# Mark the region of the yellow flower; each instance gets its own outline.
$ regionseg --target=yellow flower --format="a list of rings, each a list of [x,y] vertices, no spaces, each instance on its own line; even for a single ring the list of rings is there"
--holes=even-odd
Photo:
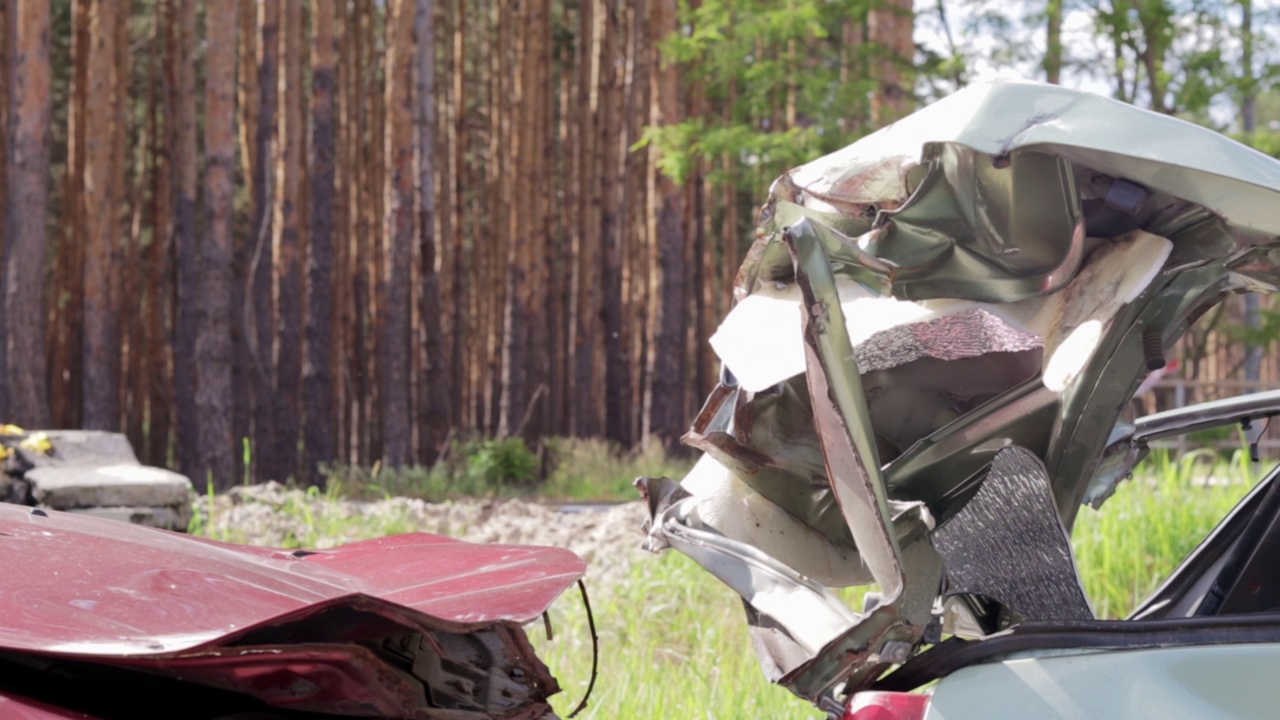
[[[26,431],[22,428],[11,424],[2,424],[0,427],[0,435],[7,435],[11,436],[16,435],[24,435]]]
[[[20,447],[30,450],[40,452],[47,455],[52,452],[53,446],[46,433],[38,432],[30,435],[21,441]]]

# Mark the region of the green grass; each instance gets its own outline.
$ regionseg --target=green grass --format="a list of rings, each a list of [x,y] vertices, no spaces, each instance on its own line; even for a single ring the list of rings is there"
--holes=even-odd
[[[646,449],[623,451],[600,439],[554,438],[548,444],[554,468],[540,490],[545,497],[580,501],[613,501],[638,499],[632,482],[640,476],[681,478],[692,468],[693,459],[670,457],[658,443],[653,443]]]
[[[599,677],[589,705],[579,718],[648,720],[652,718],[813,718],[820,713],[764,678],[749,640],[740,599],[681,554],[669,552],[633,566],[627,581],[613,588],[603,588],[591,596],[602,651]],[[564,691],[552,700],[562,718],[582,699],[590,674],[590,634],[577,590],[569,590],[550,610],[556,637],[548,642],[538,623],[528,628],[537,651],[561,682]]]
[[[610,502],[635,500],[637,496],[631,482],[640,475],[682,477],[692,466],[692,459],[668,456],[657,442],[644,449],[625,451],[601,439],[551,438],[531,450],[519,439],[454,442],[445,458],[431,468],[416,466],[392,469],[379,467],[333,466],[325,469],[326,483],[346,497],[368,499],[396,496],[416,497],[435,502],[460,497],[536,497],[542,499],[579,502]]]
[[[1139,469],[1134,479],[1121,484],[1116,493],[1097,511],[1082,507],[1073,533],[1073,546],[1084,587],[1099,617],[1122,618],[1159,586],[1176,566],[1261,478],[1262,467],[1250,463],[1243,452],[1238,452],[1228,461],[1218,460],[1209,452],[1189,453],[1178,458],[1157,451]]]
[[[587,578],[601,643],[601,672],[589,708],[580,718],[815,718],[821,713],[765,681],[749,642],[738,597],[677,552],[668,552],[635,564],[625,582],[610,586],[592,586],[590,569]],[[1226,461],[1202,452],[1176,458],[1157,452],[1098,511],[1082,508],[1072,538],[1083,582],[1100,617],[1123,617],[1150,592],[1260,478],[1259,470],[1239,454]],[[557,463],[539,487],[561,498],[589,499],[633,498],[630,478],[643,473],[679,476],[687,464],[653,455],[620,453],[599,442],[559,441]],[[572,588],[551,608],[555,639],[547,640],[539,622],[527,629],[540,655],[561,681],[564,691],[552,701],[562,715],[575,706],[585,690],[590,670],[590,635],[577,591]],[[336,482],[327,492],[310,491],[321,503],[286,503],[275,511],[298,520],[290,545],[315,546],[337,537],[348,540],[404,530],[395,519],[344,514],[338,499],[349,492]],[[431,475],[414,476],[421,485]],[[372,472],[367,480],[387,479]],[[856,604],[856,593],[845,593]]]

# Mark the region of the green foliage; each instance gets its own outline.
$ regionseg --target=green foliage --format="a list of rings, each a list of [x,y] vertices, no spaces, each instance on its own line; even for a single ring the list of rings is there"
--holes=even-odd
[[[1224,332],[1231,341],[1241,344],[1249,350],[1267,348],[1280,339],[1280,310],[1260,307],[1257,312],[1257,324],[1252,325],[1247,322],[1237,322],[1225,324],[1223,328]]]
[[[745,718],[812,719],[815,714],[813,707],[765,679],[751,646],[739,600],[735,594],[681,554],[670,552],[634,564],[626,580],[614,587],[589,587],[601,648],[599,676],[588,708],[578,717],[590,719],[647,720],[654,718]],[[528,631],[537,652],[557,676],[565,691],[552,698],[553,707],[562,718],[578,703],[586,689],[591,669],[591,638],[577,591],[571,589],[549,611],[556,636],[551,641],[535,626]]]
[[[657,442],[645,449],[624,451],[601,439],[549,438],[534,453],[519,439],[455,441],[446,459],[433,468],[414,466],[400,468],[333,466],[324,469],[328,487],[349,498],[374,499],[396,496],[414,497],[436,502],[462,497],[540,497],[544,499],[593,502],[631,501],[638,497],[631,481],[641,475],[683,476],[692,465],[688,459],[668,456]]]
[[[466,476],[475,483],[494,488],[531,488],[535,482],[539,461],[520,438],[482,440],[463,444],[458,451],[466,458]]]
[[[1261,152],[1274,158],[1280,158],[1280,133],[1274,132],[1255,132],[1248,134],[1239,134],[1232,136],[1237,140]]]
[[[539,490],[543,496],[557,499],[583,501],[617,501],[638,499],[637,493],[632,484],[635,478],[642,475],[680,478],[691,468],[691,461],[667,456],[660,443],[653,443],[646,449],[624,451],[601,439],[554,438],[547,443],[553,468],[546,482]]]
[[[681,20],[684,30],[667,37],[661,48],[667,61],[682,63],[685,82],[698,84],[713,110],[704,115],[669,125],[647,128],[636,149],[652,144],[660,150],[659,168],[678,183],[688,180],[698,160],[730,157],[736,168],[712,171],[711,182],[731,182],[723,173],[749,172],[762,185],[794,166],[848,144],[866,131],[867,100],[872,84],[865,66],[873,50],[864,44],[844,45],[842,31],[846,22],[862,27],[869,4],[867,0],[792,0],[782,3],[759,0],[710,0],[697,6],[682,3]],[[795,124],[788,127],[784,115],[788,106],[794,108]]]
[[[1179,563],[1262,477],[1245,452],[1236,452],[1228,459],[1207,449],[1178,456],[1158,450],[1136,471],[1134,479],[1122,485],[1098,512],[1082,507],[1073,532],[1073,545],[1084,586],[1099,617],[1119,618],[1127,615],[1158,586]]]

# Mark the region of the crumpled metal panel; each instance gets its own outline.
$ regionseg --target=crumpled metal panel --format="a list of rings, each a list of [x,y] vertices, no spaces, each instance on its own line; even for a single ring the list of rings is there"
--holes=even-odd
[[[79,515],[0,504],[0,547],[8,557],[41,558],[29,572],[0,573],[0,649],[81,655],[150,655],[188,650],[238,637],[251,629],[345,597],[373,596],[418,614],[424,623],[451,630],[464,630],[504,622],[523,624],[535,619],[585,571],[585,563],[570,551],[554,548],[471,544],[435,535],[409,534],[359,542],[331,550],[299,552],[234,545]]]
[[[753,544],[751,530],[727,517],[746,496],[757,517],[765,501],[822,535],[818,545],[853,549],[887,599],[797,667],[792,618],[786,609],[751,612],[765,664],[795,693],[815,701],[843,685],[845,692],[864,686],[889,664],[905,659],[937,618],[939,549],[945,548],[952,591],[990,597],[972,609],[986,628],[1008,610],[1028,618],[1088,618],[1088,607],[1074,574],[1063,528],[1070,528],[1124,406],[1145,373],[1143,343],[1156,336],[1168,347],[1201,315],[1231,292],[1280,290],[1280,164],[1212,131],[1086,93],[1053,86],[1005,82],[970,87],[844,149],[785,174],[774,185],[735,284],[736,307],[711,342],[728,369],[685,440],[732,474],[733,492],[718,492],[714,481],[678,504],[692,512],[663,515],[678,535],[680,522],[706,516],[734,531],[735,553],[745,558]],[[660,545],[663,525],[655,522],[650,538]],[[734,585],[750,603],[752,585]],[[934,517],[944,526],[929,537]]]
[[[0,573],[0,651],[11,657],[23,656],[136,670],[251,695],[271,705],[310,711],[379,717],[477,719],[502,708],[501,717],[538,719],[551,711],[545,699],[560,689],[529,644],[521,626],[541,615],[555,598],[582,575],[586,566],[575,554],[559,548],[472,544],[425,533],[386,537],[322,551],[292,551],[233,545],[91,517],[0,504],[0,547],[9,557],[39,559],[28,571]],[[435,653],[453,636],[483,639],[491,651],[469,670],[479,678],[443,679],[476,696],[442,706],[431,698],[428,678],[414,675],[418,657]],[[387,637],[425,638],[426,645],[413,651],[385,649],[377,645]],[[490,698],[491,672],[518,678],[519,692],[506,686]],[[454,667],[468,668],[469,658],[456,653],[450,660]]]
[[[1170,116],[1154,113],[1101,95],[1035,82],[995,81],[974,84],[844,148],[787,173],[793,187],[850,215],[855,207],[905,202],[914,188],[911,172],[934,145],[946,143],[967,147],[991,157],[1002,157],[1030,149],[1056,155],[1075,163],[1202,206],[1234,223],[1273,235],[1280,234],[1280,216],[1273,212],[1275,192],[1280,192],[1280,163],[1219,133]]]

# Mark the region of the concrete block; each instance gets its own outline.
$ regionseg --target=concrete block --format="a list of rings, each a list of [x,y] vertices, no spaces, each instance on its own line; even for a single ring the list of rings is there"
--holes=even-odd
[[[133,464],[117,464],[101,466],[49,466],[34,468],[26,473],[24,479],[30,483],[32,496],[36,502],[49,508],[61,510],[108,506],[139,506],[144,507],[177,506],[189,504],[192,496],[191,482],[184,476],[167,470]]]
[[[52,458],[69,465],[140,465],[138,460],[126,436],[119,433],[85,430],[44,430],[53,445]]]

